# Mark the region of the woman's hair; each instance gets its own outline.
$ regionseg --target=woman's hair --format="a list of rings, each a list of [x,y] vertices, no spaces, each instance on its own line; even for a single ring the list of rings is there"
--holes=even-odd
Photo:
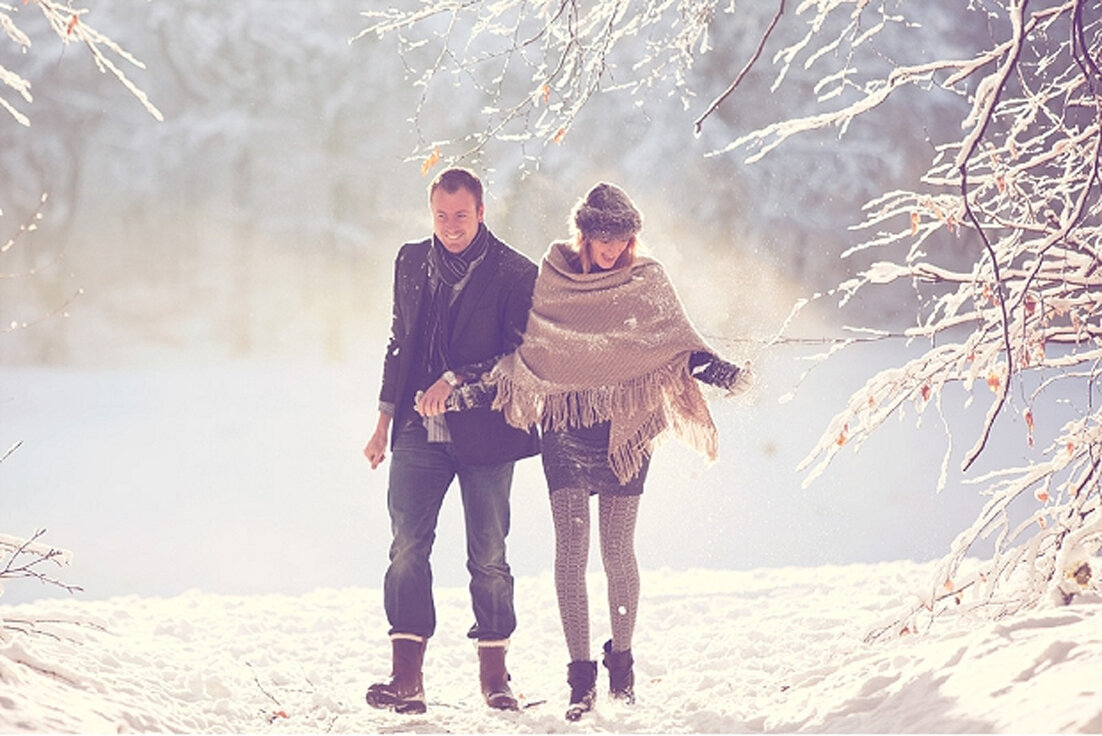
[[[593,270],[594,260],[592,253],[592,237],[578,230],[576,237],[575,248],[578,255],[581,272],[588,274]],[[623,268],[631,265],[635,261],[638,244],[638,236],[632,235],[628,240],[628,244],[612,268],[616,269]]]

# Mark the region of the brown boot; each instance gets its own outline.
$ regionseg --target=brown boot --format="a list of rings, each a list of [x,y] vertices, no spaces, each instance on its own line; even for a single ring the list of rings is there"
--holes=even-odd
[[[366,702],[374,708],[391,709],[396,713],[413,714],[425,713],[426,709],[423,686],[422,667],[426,641],[423,637],[406,634],[395,634],[391,636],[392,646],[392,670],[390,682],[373,684],[367,689]]]
[[[509,685],[510,677],[505,666],[505,656],[508,646],[508,640],[479,640],[478,645],[481,690],[487,704],[492,708],[500,710],[518,710],[518,704]]]

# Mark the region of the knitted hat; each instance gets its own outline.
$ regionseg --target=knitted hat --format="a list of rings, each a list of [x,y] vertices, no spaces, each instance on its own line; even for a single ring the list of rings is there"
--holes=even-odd
[[[620,188],[613,184],[602,182],[594,186],[581,201],[576,204],[572,213],[572,217],[575,227],[584,235],[604,240],[629,239],[637,234],[642,228],[642,217],[627,194]]]

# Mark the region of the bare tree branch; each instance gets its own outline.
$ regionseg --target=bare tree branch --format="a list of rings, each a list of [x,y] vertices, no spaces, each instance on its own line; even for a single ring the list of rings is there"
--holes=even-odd
[[[731,83],[694,122],[694,130],[697,135],[701,133],[703,124],[707,118],[711,116],[735,90],[739,86],[746,75],[758,62],[764,50],[765,45],[772,34],[785,11],[785,0],[780,0],[777,11],[763,34],[761,39],[751,58],[742,68]]]
[[[982,99],[984,107],[972,132],[967,136],[956,161],[960,174],[960,187],[965,216],[971,221],[975,231],[980,237],[989,260],[998,294],[997,304],[1000,310],[1008,378],[1014,374],[1014,357],[1009,331],[1009,318],[1006,302],[1006,294],[997,255],[970,203],[970,192],[968,178],[968,162],[974,155],[991,121],[993,113],[1001,98],[1008,78],[1017,66],[1020,57],[1025,30],[1024,16],[1029,0],[1011,0],[1009,11],[1013,32],[1013,42],[1009,50],[1006,61],[997,74],[985,80],[986,89],[976,93],[977,101]],[[1000,384],[995,401],[987,415],[980,438],[966,456],[961,468],[967,472],[988,442],[993,425],[1005,403],[1010,384],[1008,379]]]
[[[43,545],[38,541],[45,533],[46,529],[39,529],[27,540],[0,534],[0,562],[6,560],[0,570],[0,580],[7,579],[30,578],[37,579],[46,584],[57,586],[72,594],[83,589],[78,586],[69,585],[45,573],[40,569],[43,564],[51,562],[59,566],[67,564],[71,555],[67,551]]]

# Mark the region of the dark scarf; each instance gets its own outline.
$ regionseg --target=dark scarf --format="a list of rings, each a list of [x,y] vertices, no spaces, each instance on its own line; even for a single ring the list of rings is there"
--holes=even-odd
[[[428,259],[428,274],[431,293],[427,323],[427,343],[426,360],[430,378],[435,378],[449,368],[447,357],[447,347],[450,341],[450,308],[466,283],[471,273],[484,258],[488,250],[490,238],[488,230],[484,224],[480,224],[477,232],[469,246],[459,253],[452,253],[434,236]]]

